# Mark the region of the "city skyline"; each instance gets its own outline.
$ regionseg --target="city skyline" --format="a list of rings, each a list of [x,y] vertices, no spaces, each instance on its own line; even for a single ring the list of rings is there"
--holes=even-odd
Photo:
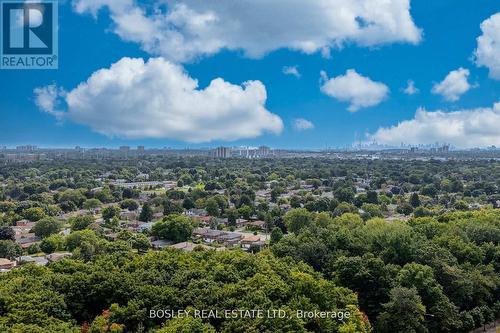
[[[194,151],[207,152],[214,157],[226,157],[236,155],[242,156],[246,152],[251,155],[256,154],[260,156],[269,155],[270,152],[285,151],[293,152],[312,151],[318,152],[335,151],[344,151],[348,152],[363,151],[410,151],[412,152],[420,150],[424,151],[443,152],[455,151],[459,152],[474,151],[500,151],[500,147],[493,145],[485,147],[459,148],[447,143],[436,142],[431,144],[406,144],[402,142],[399,146],[382,145],[375,142],[369,143],[353,143],[352,145],[341,147],[342,146],[335,147],[331,146],[312,148],[291,148],[273,147],[266,145],[257,146],[243,145],[238,146],[232,145],[228,145],[193,147],[186,146],[181,148],[163,146],[146,146],[142,145],[134,146],[125,145],[115,146],[76,146],[72,147],[58,146],[40,146],[32,144],[10,146],[0,144],[0,152],[6,152],[27,153],[45,151],[72,151],[87,152],[103,150],[111,151],[141,153],[161,151]]]

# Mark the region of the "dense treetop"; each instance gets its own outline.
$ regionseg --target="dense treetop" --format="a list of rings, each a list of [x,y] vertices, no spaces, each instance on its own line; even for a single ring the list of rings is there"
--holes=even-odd
[[[0,166],[0,257],[15,259],[22,255],[69,251],[73,256],[41,267],[27,264],[0,275],[0,332],[160,332],[369,332],[392,333],[421,332],[467,332],[500,318],[500,162],[493,160],[456,160],[280,159],[263,160],[149,157],[142,160],[59,160]],[[171,249],[151,251],[151,239],[187,242],[198,225],[186,212],[202,210],[208,215],[210,227],[233,231],[240,219],[262,220],[265,226],[258,232],[270,234],[267,249],[214,251],[198,246],[189,254]],[[283,309],[290,318],[236,319],[187,317],[172,319],[149,318],[149,310],[232,309],[259,309]],[[42,240],[24,251],[17,243],[11,227],[22,220],[35,224],[31,231]],[[292,317],[295,310],[349,311],[352,317],[342,320],[330,318],[304,319]],[[131,215],[152,226],[150,231],[132,232],[122,227],[126,222],[121,215]],[[145,174],[148,180],[163,183],[143,188],[119,184],[143,181]]]

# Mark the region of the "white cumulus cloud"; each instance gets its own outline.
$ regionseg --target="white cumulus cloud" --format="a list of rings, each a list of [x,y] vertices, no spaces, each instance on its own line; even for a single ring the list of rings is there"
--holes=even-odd
[[[384,84],[380,82],[373,81],[369,78],[359,74],[353,69],[347,70],[345,75],[342,75],[329,79],[325,72],[321,72],[322,81],[324,81],[321,87],[321,91],[325,94],[338,100],[351,103],[347,110],[355,112],[362,108],[374,106],[378,104],[384,100],[389,92],[389,88]]]
[[[500,13],[496,13],[481,23],[482,35],[477,38],[477,48],[475,51],[475,61],[478,66],[486,66],[489,70],[489,76],[494,79],[500,80]]]
[[[302,118],[296,118],[298,119],[294,119],[293,124],[294,129],[298,131],[302,131],[312,129],[314,129],[315,125],[310,121]]]
[[[193,60],[201,56],[214,54],[224,49],[233,50],[241,50],[249,57],[257,58],[277,49],[287,48],[304,52],[308,54],[316,52],[328,56],[331,48],[337,48],[347,43],[354,43],[361,46],[371,46],[397,42],[417,44],[421,41],[422,32],[415,24],[410,13],[410,0],[275,0],[219,0],[215,1],[197,0],[153,0],[146,5],[133,0],[73,0],[74,11],[82,14],[87,13],[95,15],[106,6],[113,24],[112,30],[124,40],[139,43],[145,51],[155,55],[161,55],[173,61],[182,62]]]
[[[468,69],[460,68],[450,72],[444,79],[444,80],[434,85],[431,92],[434,94],[439,94],[445,99],[449,101],[456,101],[460,99],[460,96],[467,92],[472,86],[469,84],[468,79],[470,73]]]
[[[240,86],[229,83],[220,78],[214,79],[205,89],[199,89],[197,80],[188,76],[181,67],[161,58],[153,58],[146,62],[142,59],[123,58],[110,67],[96,71],[85,81],[61,97],[67,105],[67,109],[62,118],[92,127],[94,131],[113,137],[136,138],[167,138],[197,143],[215,140],[233,140],[256,137],[266,132],[281,133],[283,126],[281,118],[264,108],[267,97],[265,86],[259,81],[247,81]],[[47,111],[54,110],[57,88],[49,86],[35,89],[37,103],[42,110]]]
[[[291,75],[297,77],[295,78],[300,78],[301,76],[300,72],[299,71],[297,66],[284,66],[282,70],[283,74],[287,75]]]
[[[368,135],[369,142],[374,140],[381,144],[398,145],[403,142],[409,144],[431,144],[437,142],[446,142],[462,148],[483,147],[494,145],[499,146],[500,140],[500,102],[489,108],[481,108],[461,110],[452,112],[445,112],[440,110],[432,112],[427,111],[424,109],[418,109],[413,119],[402,121],[397,125],[385,128],[379,128],[374,134]]]
[[[64,96],[65,92],[54,84],[52,84],[47,86],[34,89],[35,97],[35,103],[39,109],[45,112],[55,116],[59,119],[62,115],[62,111],[59,110],[59,105],[60,97]]]
[[[403,89],[403,92],[408,95],[412,95],[417,94],[419,93],[419,89],[418,88],[417,89],[413,80],[408,80],[407,83],[407,87]]]

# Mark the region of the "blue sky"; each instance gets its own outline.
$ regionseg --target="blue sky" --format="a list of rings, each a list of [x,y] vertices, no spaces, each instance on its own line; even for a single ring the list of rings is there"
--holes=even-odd
[[[342,48],[331,47],[329,58],[320,51],[309,54],[286,47],[278,47],[257,56],[248,54],[255,46],[233,50],[222,49],[188,59],[177,59],[168,51],[153,50],[142,43],[116,31],[117,23],[110,18],[113,8],[101,7],[96,19],[87,10],[75,10],[70,1],[59,5],[59,70],[0,70],[0,145],[36,144],[42,146],[72,147],[78,145],[86,147],[144,144],[148,147],[203,147],[219,145],[266,145],[285,148],[317,148],[345,146],[357,140],[375,140],[390,144],[398,143],[409,127],[408,143],[449,142],[458,146],[481,146],[500,143],[500,130],[492,129],[491,122],[500,119],[500,103],[497,108],[493,105],[500,101],[500,79],[493,72],[500,61],[500,53],[495,53],[484,61],[491,67],[479,66],[473,55],[478,46],[477,38],[485,34],[480,24],[500,11],[500,2],[488,0],[444,0],[440,1],[411,1],[411,20],[422,31],[419,42],[399,40],[369,45],[347,38]],[[226,83],[238,86],[249,80],[258,80],[264,85],[268,96],[263,105],[268,113],[281,119],[282,125],[255,125],[247,134],[237,135],[246,129],[235,128],[235,133],[209,133],[193,141],[183,132],[169,132],[171,127],[159,128],[154,133],[111,130],[92,124],[98,114],[102,115],[102,122],[112,122],[114,118],[107,116],[109,104],[91,105],[77,112],[91,112],[92,116],[78,114],[71,109],[76,107],[59,95],[60,110],[45,111],[37,106],[35,88],[53,85],[70,92],[101,68],[108,68],[124,57],[149,59],[164,56],[166,61],[198,81],[198,89],[205,89],[213,79],[221,77]],[[348,110],[353,97],[338,97],[345,93],[339,80],[333,83],[329,94],[320,88],[329,80],[344,76],[350,68],[369,81],[367,90],[372,82],[385,85],[387,91],[383,97],[372,95],[373,101],[353,112]],[[451,82],[442,84],[441,93],[431,91],[452,72],[461,69],[468,70],[466,77],[457,74],[459,88]],[[408,80],[413,80],[419,92],[412,95],[403,92]],[[298,119],[304,119],[313,124],[309,129],[296,129],[293,123]],[[233,109],[237,112],[246,112],[239,120],[251,123],[254,110]],[[296,66],[301,77],[283,74],[284,66]],[[447,133],[447,123],[466,128],[463,132]],[[144,117],[141,110],[132,109],[129,113],[132,120]],[[224,100],[215,102],[214,107],[228,108],[227,112],[233,112]],[[417,108],[424,108],[424,120],[414,119]],[[57,112],[75,112],[72,116],[57,116]],[[156,84],[154,93],[162,95],[161,84]],[[389,129],[405,120],[410,122],[405,126]],[[160,112],[169,105],[169,92]],[[258,102],[250,102],[249,109],[259,107]],[[136,3],[149,16],[151,10]],[[321,80],[320,71],[325,71],[328,77]],[[275,121],[266,114],[262,121]],[[254,33],[277,33],[271,30]],[[206,124],[220,121],[212,118]],[[227,120],[221,115],[220,124]],[[78,0],[82,7],[86,0]],[[435,115],[436,109],[444,112]]]

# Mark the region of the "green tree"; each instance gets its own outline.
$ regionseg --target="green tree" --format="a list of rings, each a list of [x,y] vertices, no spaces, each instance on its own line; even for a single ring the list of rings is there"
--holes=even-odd
[[[195,207],[195,204],[193,200],[189,197],[185,197],[183,201],[182,206],[184,209],[189,210]]]
[[[460,318],[461,324],[460,331],[463,332],[469,332],[473,330],[475,328],[474,319],[471,314],[467,311],[464,311],[460,313]]]
[[[412,205],[406,202],[401,202],[397,207],[397,212],[401,214],[408,215],[412,214],[413,210],[414,210]]]
[[[402,270],[398,273],[397,280],[401,286],[409,288],[415,288],[420,296],[428,312],[427,327],[434,331],[447,331],[452,332],[458,330],[460,326],[459,314],[456,308],[443,293],[443,289],[435,279],[433,270],[431,267],[415,263],[405,264]]]
[[[53,234],[43,239],[41,243],[40,244],[40,248],[44,253],[49,254],[59,250],[63,250],[65,245],[65,244],[64,240],[62,236],[57,234]]]
[[[316,226],[323,227],[321,228],[325,228],[327,227],[333,223],[333,220],[329,213],[323,212],[316,214],[314,221]]]
[[[220,210],[219,205],[216,199],[212,198],[210,198],[206,201],[205,208],[206,210],[209,215],[212,216],[216,217],[220,216]]]
[[[383,215],[378,205],[369,203],[366,203],[362,205],[361,209],[364,211],[365,215],[365,219],[368,219],[376,217],[382,217]]]
[[[382,304],[389,300],[389,291],[393,283],[392,270],[391,266],[386,266],[383,260],[370,253],[366,253],[362,257],[358,256],[347,257],[343,256],[331,261],[327,267],[328,274],[333,276],[335,281],[340,285],[347,287],[358,293],[358,297],[360,305],[370,318],[375,318],[382,310]]]
[[[0,226],[0,240],[10,240],[14,241],[15,239],[15,233],[13,229],[9,226]]]
[[[87,229],[79,231],[77,231],[73,232],[65,238],[66,248],[70,251],[72,251],[81,246],[83,243],[87,242],[96,246],[99,241],[99,239],[94,231]]]
[[[73,252],[73,257],[77,259],[81,259],[86,261],[90,260],[95,256],[103,252],[106,244],[104,240],[100,239],[95,233],[94,231],[87,229],[79,231],[73,232],[66,237],[66,247],[68,250]]]
[[[7,258],[12,260],[21,255],[22,251],[21,247],[12,241],[10,240],[0,240],[0,258]]]
[[[61,222],[60,222],[55,219],[50,217],[46,217],[37,222],[33,228],[33,232],[34,232],[36,236],[43,238],[59,232],[62,228],[62,226]]]
[[[352,203],[354,200],[355,193],[353,189],[349,187],[342,187],[338,189],[334,192],[335,199],[336,198],[339,202],[343,202]]]
[[[163,215],[166,216],[170,215],[171,214],[182,213],[183,209],[182,206],[177,203],[170,201],[172,200],[167,199],[163,201]]]
[[[152,235],[162,239],[166,239],[171,240],[177,242],[184,242],[190,238],[194,227],[191,218],[181,215],[170,215],[163,218],[163,220],[155,223],[152,228]]]
[[[303,229],[311,225],[313,220],[313,214],[307,210],[303,208],[296,208],[298,209],[293,209],[286,213],[284,217],[284,221],[286,226],[289,231],[295,233],[299,233]]]
[[[120,219],[116,216],[115,216],[110,220],[105,220],[103,224],[102,225],[107,228],[112,229],[114,232],[120,225]]]
[[[143,234],[133,233],[127,230],[122,230],[118,235],[118,240],[122,240],[130,244],[132,248],[136,249],[140,252],[146,252],[151,248],[151,244],[147,236]]]
[[[236,227],[237,217],[238,219],[239,215],[238,211],[234,208],[231,208],[226,210],[226,213],[228,221],[228,226]]]
[[[114,217],[118,217],[121,211],[119,207],[112,205],[114,206],[109,206],[105,207],[102,211],[102,216],[105,221],[109,221],[110,220]]]
[[[94,197],[103,203],[110,203],[114,201],[115,201],[115,199],[109,188],[105,188],[101,190],[95,192]]]
[[[45,217],[46,217],[45,210],[44,212],[43,208],[37,207],[26,208],[22,213],[22,216],[27,219],[34,222],[38,221]]]
[[[95,198],[91,198],[93,199],[88,199],[83,202],[82,207],[87,210],[92,211],[93,211],[98,208],[101,204],[101,203],[102,202]]]
[[[101,315],[96,317],[92,322],[89,328],[88,333],[120,333],[124,332],[124,325],[112,322],[111,313],[109,310],[104,310]]]
[[[425,207],[419,206],[413,212],[414,217],[421,217],[430,216],[432,213],[427,209]]]
[[[469,208],[468,204],[464,201],[463,200],[459,200],[454,204],[454,208],[457,210],[461,210],[465,211],[469,209]]]
[[[338,204],[333,211],[333,215],[335,216],[339,216],[346,213],[357,213],[358,211],[357,207],[352,204],[346,203],[347,202],[342,202]]]
[[[32,244],[28,247],[27,252],[29,254],[33,254],[37,253],[41,251],[40,246],[38,243],[33,243],[35,244]]]
[[[144,222],[148,222],[152,220],[153,218],[153,211],[150,205],[147,202],[143,204],[141,212],[139,216],[139,220]]]
[[[367,197],[367,201],[365,202],[373,204],[378,204],[379,202],[378,193],[375,191],[367,191],[366,195]]]
[[[0,201],[0,212],[6,213],[10,211],[14,211],[16,208],[16,204],[12,202],[8,201]]]
[[[333,221],[335,224],[349,228],[354,228],[359,227],[364,225],[363,219],[358,214],[350,213],[345,213],[345,214],[338,216],[333,219]]]
[[[138,209],[139,207],[139,205],[136,200],[132,199],[125,199],[120,203],[120,207],[123,209],[127,209],[130,211],[134,211]]]
[[[73,231],[82,230],[87,228],[92,224],[95,222],[93,216],[89,215],[81,215],[79,216],[73,217],[69,219],[69,222],[71,226],[71,230]]]
[[[420,206],[421,204],[421,202],[418,193],[412,193],[411,197],[410,195],[410,200],[409,202],[411,206],[415,208]]]
[[[76,207],[81,207],[86,198],[82,192],[82,190],[75,190],[69,189],[60,193],[60,194],[57,201],[62,204],[63,203],[71,203]]]
[[[428,331],[424,325],[425,311],[425,307],[422,303],[420,297],[415,289],[411,289],[400,287],[396,287],[390,290],[390,299],[387,303],[383,304],[384,311],[377,317],[377,331],[383,333],[423,333]]]
[[[281,229],[277,227],[276,227],[272,229],[270,236],[270,244],[272,245],[278,243],[283,237],[283,233]]]
[[[142,234],[134,234],[134,236],[132,239],[132,247],[140,252],[147,252],[151,247],[151,243],[149,239],[146,235]]]
[[[253,212],[253,208],[252,207],[247,205],[244,205],[239,208],[238,209],[238,214],[242,216],[243,218],[248,219],[250,218]]]

